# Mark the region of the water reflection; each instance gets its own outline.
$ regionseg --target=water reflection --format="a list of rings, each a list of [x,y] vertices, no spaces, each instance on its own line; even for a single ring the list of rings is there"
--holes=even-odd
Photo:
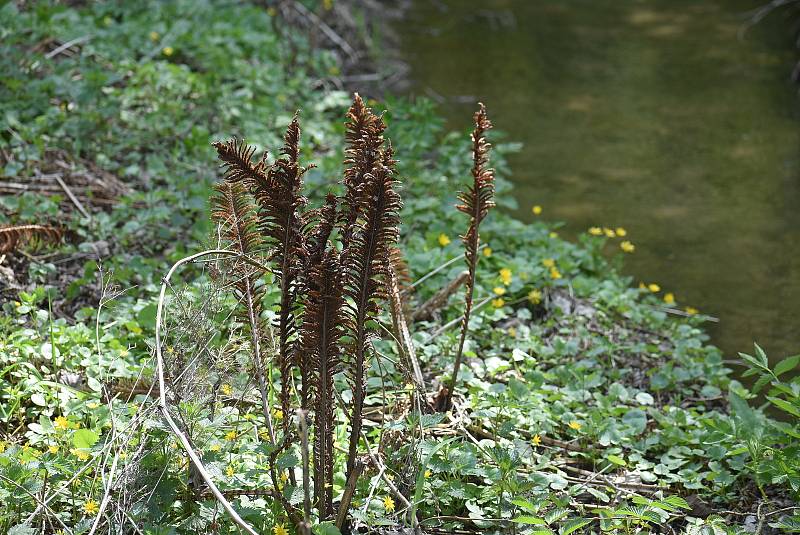
[[[800,350],[800,124],[794,86],[788,80],[795,59],[789,30],[778,17],[740,37],[744,12],[756,6],[750,2],[625,1],[440,0],[436,2],[418,1],[400,30],[403,52],[412,69],[412,93],[444,95],[443,107],[452,127],[463,128],[475,100],[463,96],[478,96],[487,103],[496,125],[526,145],[511,161],[520,209],[516,216],[529,219],[531,204],[543,204],[546,217],[566,221],[565,235],[575,235],[593,225],[624,226],[637,247],[625,270],[638,280],[657,281],[667,291],[674,292],[680,305],[692,305],[722,320],[711,329],[715,342],[728,352],[747,351],[757,339],[774,358]]]

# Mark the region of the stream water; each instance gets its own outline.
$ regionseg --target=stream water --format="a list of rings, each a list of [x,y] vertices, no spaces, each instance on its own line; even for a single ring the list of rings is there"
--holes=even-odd
[[[477,100],[485,101],[495,126],[525,146],[510,158],[520,219],[532,220],[531,205],[542,205],[544,217],[566,223],[561,234],[570,238],[594,225],[626,228],[637,250],[626,258],[625,272],[639,281],[658,282],[665,292],[674,292],[680,307],[689,305],[720,320],[708,326],[714,343],[731,356],[738,351],[751,352],[754,340],[765,348],[773,361],[800,352],[800,117],[796,86],[789,80],[796,56],[788,23],[779,14],[744,32],[748,11],[764,3],[729,0],[569,0],[418,0],[398,27],[403,58],[411,67],[409,93],[437,98],[450,127],[466,130]]]

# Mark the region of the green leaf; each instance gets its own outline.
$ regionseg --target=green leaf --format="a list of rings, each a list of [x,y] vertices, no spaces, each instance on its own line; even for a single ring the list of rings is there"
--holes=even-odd
[[[313,527],[312,532],[317,535],[341,535],[340,530],[332,523],[328,522],[324,522]]]
[[[36,535],[37,530],[29,525],[25,524],[19,524],[10,528],[7,535]]]
[[[775,366],[774,371],[775,376],[779,376],[795,368],[800,362],[800,354],[786,358],[781,361]]]
[[[139,325],[144,326],[151,328],[155,328],[155,321],[157,313],[157,306],[154,304],[150,304],[141,309],[137,314],[136,318]]]
[[[560,535],[568,535],[581,528],[591,523],[592,519],[578,518],[567,521],[559,531]]]
[[[72,440],[75,447],[79,449],[90,449],[99,439],[99,435],[90,429],[78,429],[73,435]]]
[[[547,525],[544,519],[537,517],[522,515],[511,520],[516,523],[534,525]]]
[[[511,503],[517,506],[526,511],[534,514],[537,513],[539,508],[534,504],[529,501],[522,498],[516,498],[511,500]]]
[[[770,396],[765,397],[773,404],[782,410],[799,418],[800,418],[800,408],[797,407],[786,401],[782,399]]]
[[[618,456],[612,454],[608,454],[606,458],[612,463],[616,465],[623,466],[627,466],[627,462],[622,458]]]

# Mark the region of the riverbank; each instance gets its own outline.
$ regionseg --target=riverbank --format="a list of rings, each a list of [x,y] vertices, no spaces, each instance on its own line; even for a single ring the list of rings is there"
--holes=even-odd
[[[0,349],[0,451],[0,498],[10,505],[0,512],[0,531],[22,534],[68,528],[86,533],[104,498],[114,459],[131,470],[129,485],[109,498],[113,519],[146,532],[234,532],[216,501],[196,493],[183,456],[137,387],[152,386],[155,308],[158,286],[169,264],[209,244],[208,195],[219,174],[210,142],[236,135],[277,152],[282,131],[295,109],[302,109],[302,158],[319,166],[304,176],[314,203],[340,180],[342,119],[352,97],[318,81],[342,71],[334,55],[281,27],[280,14],[258,6],[155,2],[139,6],[44,7],[30,12],[3,7],[9,30],[2,44],[3,177],[0,186],[26,183],[32,191],[2,198],[3,224],[69,222],[70,242],[57,249],[10,253],[5,259]],[[400,495],[396,495],[373,463],[356,489],[353,522],[374,528],[403,522],[402,498],[414,503],[422,529],[494,533],[533,526],[542,532],[589,530],[628,533],[667,525],[676,530],[775,523],[788,515],[797,481],[796,440],[744,401],[752,395],[733,379],[719,350],[708,345],[700,315],[670,316],[662,297],[620,275],[626,230],[608,223],[569,242],[558,237],[560,225],[542,218],[527,225],[495,210],[483,227],[476,304],[454,411],[421,416],[412,411],[399,351],[389,336],[378,341],[368,380],[369,443]],[[398,164],[404,202],[401,247],[413,282],[456,259],[416,286],[408,306],[413,310],[462,272],[460,239],[467,222],[453,207],[469,176],[468,116],[461,132],[446,132],[432,102],[389,98],[368,103],[385,116]],[[212,420],[193,421],[200,453],[223,491],[250,490],[231,499],[238,512],[262,533],[292,529],[274,501],[254,492],[270,485],[266,424],[257,412],[234,402]],[[411,325],[428,392],[435,393],[451,368],[462,305],[457,294],[429,320]],[[497,197],[501,207],[514,203],[506,156],[510,147],[497,139],[491,162],[498,172]],[[299,460],[285,459],[287,496],[298,499]],[[131,443],[111,456],[114,433],[135,423],[141,426]],[[194,296],[208,290],[199,270],[174,283]],[[224,386],[232,392],[248,392],[249,370],[241,368]],[[191,341],[175,339],[165,350],[190,355]],[[345,487],[343,470],[336,470],[333,492],[337,498]],[[275,303],[276,288],[268,286],[264,303]],[[337,444],[347,433],[342,414]],[[337,389],[348,397],[346,382],[337,380]]]

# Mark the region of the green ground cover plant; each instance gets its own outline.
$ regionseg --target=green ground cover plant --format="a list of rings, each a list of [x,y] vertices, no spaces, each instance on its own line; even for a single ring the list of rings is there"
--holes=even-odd
[[[64,231],[62,245],[20,246],[4,255],[0,328],[0,503],[0,533],[236,533],[238,528],[203,483],[158,409],[157,369],[153,357],[159,286],[169,266],[190,254],[221,245],[209,200],[221,175],[212,143],[235,136],[257,143],[256,151],[278,147],[296,109],[302,109],[303,139],[297,159],[318,165],[303,175],[310,204],[321,206],[328,191],[345,196],[340,168],[347,156],[344,117],[353,95],[336,89],[341,66],[334,51],[311,47],[309,37],[287,25],[278,12],[255,3],[181,2],[95,3],[77,7],[45,2],[1,7],[0,72],[0,224],[57,226]],[[559,224],[541,219],[527,225],[503,214],[514,202],[504,155],[520,148],[495,134],[492,153],[497,207],[481,224],[473,307],[460,352],[461,292],[451,292],[425,318],[409,324],[411,346],[419,362],[424,391],[407,363],[407,349],[395,339],[390,305],[371,320],[374,352],[364,370],[363,431],[357,462],[363,464],[344,529],[380,530],[402,525],[431,533],[458,530],[476,533],[721,533],[798,531],[800,412],[796,356],[770,368],[761,349],[733,361],[708,343],[701,314],[686,305],[679,316],[673,294],[622,276],[622,256],[635,250],[636,232],[603,221],[573,242],[558,237]],[[248,363],[254,339],[228,288],[250,281],[262,301],[264,326],[280,317],[282,293],[279,274],[254,274],[230,261],[187,265],[171,282],[162,350],[185,401],[172,412],[188,424],[198,455],[237,513],[259,533],[290,534],[299,529],[284,507],[304,511],[303,448],[294,443],[276,455],[271,431],[295,429],[294,411],[280,400],[281,374],[273,368],[260,385]],[[399,244],[408,272],[397,286],[409,316],[465,270],[458,235],[467,227],[455,196],[470,182],[472,161],[466,132],[445,132],[431,101],[385,97],[367,102],[386,122],[403,199]],[[315,533],[337,533],[331,510],[347,490],[351,435],[347,413],[356,393],[352,383],[334,376],[333,474],[310,519]],[[208,340],[209,368],[186,379],[198,340]],[[446,384],[455,384],[450,411],[424,408]],[[263,337],[265,359],[280,353],[280,335]],[[751,369],[752,387],[731,370],[741,362]],[[199,382],[208,386],[197,399],[217,399],[220,403],[190,403]],[[457,383],[451,375],[458,353],[464,355]],[[306,6],[324,18],[328,2]]]

